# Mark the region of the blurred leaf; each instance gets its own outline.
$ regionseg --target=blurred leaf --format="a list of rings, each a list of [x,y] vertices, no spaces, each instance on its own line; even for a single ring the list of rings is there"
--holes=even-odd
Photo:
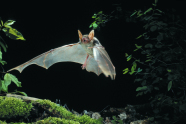
[[[151,11],[152,10],[154,9],[150,8],[143,13],[146,14],[146,13]]]
[[[95,14],[91,17],[94,18],[98,17],[97,16],[97,14]]]
[[[150,29],[153,33],[157,28],[157,27],[158,26],[154,25],[153,26],[152,25]]]
[[[131,15],[129,16],[131,17],[137,13],[136,9],[135,12]]]
[[[138,48],[136,49],[139,49],[143,46],[138,46],[137,44],[134,45]]]
[[[159,113],[159,110],[158,109],[154,109],[153,111],[155,114]]]
[[[0,50],[0,60],[2,60],[2,52]]]
[[[3,21],[1,19],[1,25],[0,26],[3,26]]]
[[[139,92],[136,96],[136,97],[144,94],[142,93],[144,92]]]
[[[147,86],[142,86],[144,87],[139,87],[135,90],[138,91],[147,89]]]
[[[137,63],[135,62],[133,62],[133,67],[132,65],[131,71],[134,71],[136,69],[137,65]]]
[[[146,48],[153,48],[153,45],[149,43],[144,46]]]
[[[3,43],[4,41],[5,42],[1,36],[0,35],[0,45],[6,53],[7,44],[6,46],[6,44],[4,45]],[[3,42],[2,41],[1,43],[1,39],[3,41]]]
[[[136,38],[137,39],[138,39],[142,37],[144,35],[141,35]]]
[[[159,88],[158,87],[154,87],[155,90],[159,90]]]
[[[131,55],[127,57],[127,61],[131,61],[130,60],[132,57],[132,55]]]
[[[185,103],[179,106],[180,111],[181,110],[185,110],[186,112],[186,103]]]
[[[128,57],[128,55],[129,54],[125,53],[125,57]]]
[[[144,79],[135,79],[134,82],[138,82]]]
[[[168,91],[171,89],[172,85],[172,81],[171,80],[168,84]]]
[[[163,35],[164,34],[160,33],[159,34],[157,37],[157,41],[159,42],[163,40]]]

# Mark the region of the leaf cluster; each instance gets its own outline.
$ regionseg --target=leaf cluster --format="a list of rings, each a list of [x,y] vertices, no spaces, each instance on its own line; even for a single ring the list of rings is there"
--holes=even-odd
[[[16,22],[13,20],[9,20],[4,23],[0,17],[0,31],[3,31],[6,35],[7,36],[11,39],[18,40],[26,40],[23,37],[23,36],[20,32],[10,26],[12,25]],[[14,82],[17,86],[17,87],[21,87],[21,82],[19,82],[17,78],[14,75],[7,73],[4,75],[4,79],[3,81],[0,77],[0,94],[1,92],[1,91],[8,92],[8,86],[12,83],[10,82]],[[3,61],[2,58],[2,53],[1,48],[3,48],[4,52],[6,52],[8,47],[7,45],[1,36],[0,37],[0,62],[2,65],[6,64],[6,61]],[[6,73],[4,71],[4,69],[2,73]]]
[[[100,30],[100,25],[103,26],[105,26],[106,23],[112,20],[118,19],[123,16],[122,12],[122,8],[121,8],[120,4],[112,4],[117,7],[116,8],[116,9],[112,11],[109,15],[103,14],[103,11],[98,12],[98,13],[93,15],[92,18],[96,20],[90,24],[92,25],[89,26],[89,28],[93,28],[94,30],[96,29]]]
[[[125,74],[129,73],[130,75],[135,74],[137,75],[134,82],[136,82],[142,85],[135,90],[139,93],[135,96],[141,96],[149,93],[151,94],[150,103],[149,103],[151,110],[151,116],[157,121],[168,123],[174,123],[185,120],[186,110],[186,98],[185,94],[186,86],[186,77],[185,79],[186,71],[186,52],[184,48],[186,45],[186,26],[182,22],[179,16],[175,14],[175,10],[164,12],[156,8],[157,4],[157,0],[156,0],[152,7],[144,11],[140,10],[135,12],[131,14],[131,17],[135,16],[135,18],[141,20],[144,25],[145,32],[137,37],[136,39],[141,40],[143,45],[139,45],[135,44],[137,48],[133,51],[140,51],[142,56],[146,56],[144,60],[137,59],[131,55],[125,54],[127,61],[134,59],[131,69],[127,68],[123,70]],[[142,70],[139,66],[137,69],[137,63],[143,66]]]

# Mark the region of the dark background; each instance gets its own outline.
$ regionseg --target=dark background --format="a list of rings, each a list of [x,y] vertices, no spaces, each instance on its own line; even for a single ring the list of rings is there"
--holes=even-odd
[[[47,70],[36,65],[32,65],[26,68],[21,74],[17,71],[12,71],[11,74],[14,74],[22,83],[22,88],[17,88],[15,84],[12,83],[9,87],[9,92],[12,92],[16,89],[20,91],[26,92],[28,96],[44,99],[49,99],[54,102],[58,99],[60,99],[62,105],[66,104],[71,109],[81,112],[84,110],[93,111],[100,111],[105,107],[109,105],[112,107],[124,107],[128,104],[138,104],[148,102],[149,95],[142,97],[136,97],[137,92],[135,90],[140,84],[134,82],[135,76],[127,74],[123,76],[123,69],[131,67],[131,62],[126,62],[125,53],[129,54],[135,49],[134,44],[138,42],[134,39],[145,31],[142,27],[143,26],[136,23],[127,23],[124,17],[107,23],[106,23],[105,27],[101,27],[100,31],[95,30],[95,35],[106,49],[116,69],[116,79],[114,80],[107,78],[102,74],[98,76],[94,73],[82,70],[80,64],[70,62],[56,63]],[[124,15],[126,11],[131,11],[141,9],[145,6],[150,7],[155,0],[132,0],[123,2],[115,0],[110,2],[82,0],[77,2],[69,1],[65,1],[65,3],[59,2],[27,2],[29,1],[23,2],[7,3],[1,2],[0,15],[3,21],[12,20],[17,21],[11,26],[21,32],[26,40],[27,41],[18,41],[9,39],[2,31],[0,34],[8,45],[8,49],[6,53],[3,52],[3,60],[7,61],[7,65],[3,66],[6,71],[27,61],[49,50],[68,44],[77,43],[79,39],[77,30],[81,30],[82,34],[87,34],[92,30],[88,26],[95,20],[91,18],[93,14],[101,11],[105,14],[109,14],[114,10],[116,10],[116,6],[112,4],[121,4]],[[184,1],[167,1],[162,2],[160,0],[157,7],[161,10],[168,8],[175,8],[180,14],[184,14],[185,6]]]

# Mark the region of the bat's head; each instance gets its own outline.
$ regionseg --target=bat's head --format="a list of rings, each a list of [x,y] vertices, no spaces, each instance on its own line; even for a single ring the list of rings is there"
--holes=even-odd
[[[81,43],[86,44],[91,42],[94,38],[94,30],[93,30],[88,34],[90,35],[82,35],[82,34],[78,29],[78,33],[79,37]]]

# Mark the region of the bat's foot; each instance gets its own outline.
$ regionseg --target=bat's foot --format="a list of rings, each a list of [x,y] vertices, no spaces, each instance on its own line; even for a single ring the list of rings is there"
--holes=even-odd
[[[83,70],[84,69],[86,68],[86,64],[84,64],[81,66]]]

